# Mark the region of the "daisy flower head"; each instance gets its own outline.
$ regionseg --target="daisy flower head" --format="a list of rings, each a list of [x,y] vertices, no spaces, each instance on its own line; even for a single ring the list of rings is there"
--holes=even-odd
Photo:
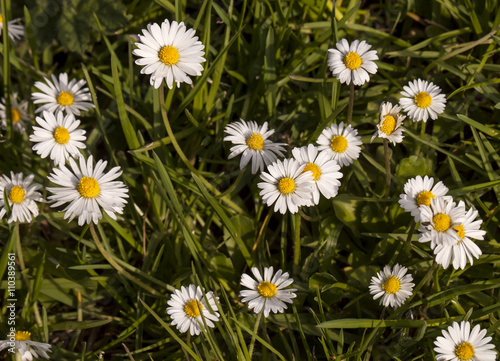
[[[21,19],[13,19],[15,20],[8,21],[8,30],[9,36],[13,42],[21,39],[23,37],[24,33],[24,28],[23,26],[19,24],[20,20]],[[3,28],[3,22],[4,22],[2,13],[1,15],[0,13],[0,35],[2,34]]]
[[[40,127],[33,126],[34,133],[30,136],[29,140],[36,143],[32,149],[43,158],[45,158],[50,155],[50,159],[54,161],[55,165],[62,165],[71,156],[75,156],[81,153],[79,151],[87,146],[82,142],[86,140],[85,134],[85,130],[77,129],[81,120],[76,120],[73,114],[69,114],[64,116],[62,112],[52,113],[44,111],[41,117],[36,117],[36,121]]]
[[[46,110],[53,113],[60,111],[69,114],[80,115],[80,111],[86,111],[95,107],[91,102],[91,96],[88,88],[83,86],[86,86],[86,81],[82,79],[78,81],[75,78],[68,82],[68,73],[61,73],[57,79],[53,73],[51,76],[52,81],[45,77],[45,83],[40,81],[35,82],[34,86],[42,92],[34,92],[32,96],[34,104],[44,104],[36,110],[36,114]]]
[[[497,356],[494,349],[494,345],[489,343],[493,337],[485,337],[487,330],[481,329],[478,324],[471,330],[471,324],[463,320],[461,323],[453,322],[452,326],[449,326],[447,330],[442,330],[442,336],[437,337],[434,343],[437,361],[495,361]]]
[[[310,145],[299,148],[294,148],[292,151],[293,156],[300,164],[304,164],[306,165],[302,172],[310,171],[312,172],[315,185],[313,189],[313,201],[311,205],[315,205],[319,203],[320,193],[326,198],[329,199],[336,196],[341,183],[339,180],[343,174],[339,172],[340,168],[336,161],[332,160],[328,154],[324,152],[318,153],[318,148],[312,144],[308,144]]]
[[[179,88],[182,81],[192,85],[192,81],[189,76],[199,76],[204,67],[200,64],[206,61],[204,57],[204,46],[195,34],[195,29],[187,29],[183,22],[178,23],[175,21],[170,22],[166,19],[160,26],[156,23],[147,25],[147,29],[142,29],[143,35],[139,35],[140,42],[136,42],[137,48],[132,53],[140,58],[135,61],[136,65],[144,66],[141,70],[141,74],[151,74],[150,81],[151,86],[157,89],[161,84],[164,78],[168,87],[172,89],[174,81]]]
[[[410,179],[407,182],[404,186],[404,193],[400,195],[400,199],[398,202],[400,205],[406,212],[410,212],[416,222],[420,222],[420,206],[425,205],[430,207],[431,200],[440,197],[447,195],[448,189],[441,180],[434,185],[434,178],[426,176],[423,178],[420,176]]]
[[[21,361],[31,361],[35,358],[42,358],[49,359],[48,351],[49,352],[53,351],[51,349],[52,345],[46,343],[31,341],[31,333],[26,331],[16,331],[15,336],[11,338],[9,333],[10,340],[4,340],[0,341],[0,351],[1,351],[7,348],[11,348],[11,343],[14,342],[17,353],[19,353],[21,357]]]
[[[241,118],[239,122],[228,124],[224,130],[227,134],[223,140],[231,142],[236,145],[230,148],[231,153],[227,159],[231,159],[241,154],[240,169],[243,169],[251,160],[252,166],[252,174],[263,171],[265,167],[276,161],[278,156],[283,157],[285,152],[284,143],[274,143],[268,139],[274,132],[274,130],[268,130],[268,124],[266,121],[262,126],[258,126],[255,121],[244,122]]]
[[[387,264],[382,271],[378,272],[377,277],[372,277],[370,287],[369,285],[370,292],[375,300],[381,297],[380,304],[383,304],[385,307],[390,306],[396,308],[401,306],[407,298],[411,296],[414,285],[412,282],[413,278],[410,274],[406,274],[408,269],[398,264],[396,264],[392,270]]]
[[[14,174],[12,171],[10,178],[4,175],[0,178],[0,218],[1,220],[6,213],[5,200],[4,195],[6,192],[8,200],[7,199],[8,204],[11,209],[11,214],[8,220],[8,223],[15,222],[31,222],[32,218],[38,216],[39,212],[38,206],[36,202],[43,202],[43,199],[38,190],[43,187],[37,183],[32,183],[35,175],[31,174],[24,178],[22,173]]]
[[[270,206],[275,202],[274,211],[278,211],[284,215],[288,209],[292,214],[298,212],[298,207],[311,204],[312,200],[312,195],[315,185],[312,171],[303,172],[306,164],[301,165],[296,159],[290,158],[283,161],[279,160],[268,166],[267,172],[262,172],[260,177],[264,181],[257,184],[258,188],[262,189],[259,194],[262,196],[263,202]]]
[[[286,303],[293,303],[292,299],[296,297],[295,293],[298,289],[284,289],[293,283],[293,279],[289,277],[289,273],[283,273],[281,269],[273,275],[273,266],[264,268],[263,278],[257,267],[253,267],[251,270],[255,278],[243,273],[240,284],[249,289],[240,291],[239,297],[242,297],[242,302],[248,302],[248,307],[258,314],[263,311],[264,317],[268,318],[270,311],[277,313],[282,313],[287,307]]]
[[[358,134],[357,130],[351,127],[351,125],[344,126],[343,121],[339,124],[334,124],[324,129],[318,138],[317,142],[319,146],[318,149],[325,152],[342,167],[352,164],[353,160],[358,159],[361,149],[360,145],[362,144],[361,137],[356,134]]]
[[[386,102],[381,104],[380,109],[380,121],[377,125],[377,131],[372,135],[371,143],[377,135],[382,138],[387,139],[393,143],[394,146],[397,143],[401,143],[404,137],[402,134],[404,130],[400,127],[402,123],[406,116],[400,114],[401,109],[398,105],[393,106],[391,102]]]
[[[372,61],[379,59],[375,50],[368,50],[372,47],[365,41],[354,40],[350,45],[345,38],[339,41],[336,45],[336,49],[328,49],[329,54],[327,63],[333,75],[342,83],[349,85],[352,81],[354,85],[360,86],[369,81],[369,73],[374,74],[377,72],[378,66]]]
[[[414,122],[423,120],[425,123],[429,117],[433,120],[437,118],[439,114],[444,112],[446,101],[445,95],[441,93],[441,89],[432,83],[421,79],[417,79],[402,88],[405,90],[400,93],[403,95],[399,102],[401,106],[408,115]]]
[[[26,127],[26,123],[29,119],[28,114],[27,116],[28,101],[24,100],[17,102],[17,93],[12,93],[11,111],[11,115],[13,124],[13,128],[20,133],[24,132]],[[3,130],[7,128],[7,122],[6,101],[3,97],[0,106],[0,119]]]
[[[182,333],[189,331],[191,335],[199,335],[204,328],[204,321],[208,327],[215,328],[214,322],[219,321],[219,313],[215,302],[215,298],[211,291],[205,294],[201,288],[192,284],[187,287],[182,286],[180,290],[176,289],[167,303],[169,306],[167,312],[173,320],[171,324],[176,326],[178,330]],[[207,300],[210,307],[210,309],[207,304]]]
[[[89,224],[93,221],[96,225],[102,217],[101,207],[112,219],[117,220],[115,213],[123,214],[123,209],[127,202],[124,198],[128,198],[128,190],[122,181],[115,181],[122,173],[119,166],[112,168],[109,172],[104,173],[108,161],[99,160],[95,166],[93,164],[93,158],[91,155],[87,160],[80,154],[79,165],[73,158],[69,158],[71,170],[64,165],[60,165],[59,168],[54,168],[52,173],[47,177],[50,181],[59,186],[46,188],[53,194],[48,197],[49,201],[55,202],[50,207],[56,207],[69,203],[63,211],[65,212],[64,219],[69,218],[68,222],[78,216],[78,225]]]

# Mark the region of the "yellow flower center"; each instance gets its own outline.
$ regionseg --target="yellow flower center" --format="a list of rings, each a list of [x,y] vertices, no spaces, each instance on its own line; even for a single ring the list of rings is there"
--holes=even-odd
[[[265,281],[259,283],[258,288],[258,292],[262,297],[267,298],[271,298],[275,296],[277,292],[277,287],[272,283]]]
[[[286,177],[280,180],[278,184],[278,190],[283,194],[288,194],[294,191],[295,187],[295,183],[293,179]]]
[[[474,352],[474,348],[471,344],[467,342],[464,342],[456,346],[455,352],[456,356],[461,360],[469,360],[473,358],[475,353]]]
[[[69,133],[67,129],[63,127],[58,127],[54,132],[53,137],[54,135],[54,139],[60,144],[64,144],[66,143],[70,140],[70,136]]]
[[[450,228],[451,224],[451,219],[448,215],[441,213],[440,213],[433,217],[434,229],[440,232],[444,232]]]
[[[361,65],[362,61],[360,57],[357,53],[353,52],[348,52],[346,56],[344,58],[344,63],[346,66],[348,68],[352,70],[359,68]]]
[[[311,171],[313,175],[313,180],[316,181],[319,179],[320,179],[322,173],[320,167],[314,163],[308,162],[310,163],[307,163],[302,172],[303,173],[307,171]]]
[[[31,333],[27,331],[16,331],[15,334],[15,340],[18,341],[25,341],[30,340]]]
[[[25,196],[25,192],[21,186],[16,186],[12,187],[9,193],[9,198],[12,203],[18,203],[22,202]]]
[[[382,284],[382,289],[388,294],[394,294],[401,289],[401,284],[398,278],[392,275]]]
[[[435,197],[432,192],[428,191],[425,191],[421,192],[417,195],[416,200],[417,206],[426,205],[426,206],[430,206],[431,202],[431,198],[435,198]]]
[[[254,133],[246,139],[246,143],[248,146],[250,148],[254,150],[262,150],[264,146],[264,141],[262,135],[258,133]]]
[[[87,177],[83,176],[80,180],[78,184],[78,190],[81,195],[86,198],[91,198],[95,197],[99,194],[100,190],[100,188],[98,182],[92,177]]]
[[[171,46],[165,46],[160,49],[160,50],[158,55],[161,62],[165,64],[170,66],[176,64],[179,60],[179,53],[177,49],[175,47]]]
[[[70,93],[65,91],[61,91],[57,97],[56,99],[58,103],[62,106],[65,106],[73,104],[74,98],[74,96]]]
[[[345,137],[341,135],[336,135],[338,136],[334,136],[331,140],[331,149],[335,152],[339,153],[343,153],[346,149],[348,144],[346,139]]]
[[[459,225],[455,227],[454,226],[454,230],[456,230],[459,237],[462,239],[465,237],[465,229],[463,225],[464,224],[461,224]]]
[[[197,300],[193,299],[193,300],[187,302],[185,306],[184,307],[184,311],[188,317],[192,318],[196,317],[200,315],[200,311],[203,310],[203,305]]]
[[[12,121],[15,123],[19,121],[20,121],[21,117],[20,116],[20,112],[16,109],[12,109]]]
[[[3,23],[3,17],[0,13],[0,23]]]
[[[380,128],[381,131],[387,135],[389,135],[393,133],[395,129],[396,125],[396,121],[394,117],[390,115],[386,115],[384,118],[384,119]]]
[[[426,108],[431,104],[432,98],[428,93],[424,92],[419,92],[414,96],[414,100],[417,106],[421,108]]]

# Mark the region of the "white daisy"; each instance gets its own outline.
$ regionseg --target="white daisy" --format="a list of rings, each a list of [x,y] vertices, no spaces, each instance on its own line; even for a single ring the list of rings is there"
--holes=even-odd
[[[134,62],[138,65],[146,66],[140,70],[142,74],[151,74],[150,83],[155,88],[159,88],[164,78],[167,85],[171,90],[174,81],[179,88],[181,81],[192,85],[192,81],[189,76],[200,76],[203,69],[201,63],[207,61],[204,57],[204,46],[195,34],[195,30],[191,29],[187,30],[184,22],[178,23],[175,21],[170,22],[166,19],[161,26],[155,23],[142,30],[144,35],[139,35],[140,42],[136,42],[137,49],[132,52],[134,55],[142,57]]]
[[[37,202],[43,202],[43,199],[38,190],[43,187],[37,183],[33,183],[34,175],[32,174],[24,178],[22,173],[14,174],[12,171],[10,178],[4,175],[0,178],[0,218],[1,220],[6,213],[4,194],[5,192],[7,194],[9,207],[11,208],[11,214],[8,220],[8,223],[15,222],[31,222],[32,217],[36,217],[39,213]]]
[[[9,21],[8,22],[8,30],[9,36],[13,42],[21,39],[23,37],[24,33],[24,27],[18,23],[22,20],[19,18]],[[1,13],[0,15],[0,35],[2,34],[3,28],[3,17]]]
[[[52,82],[47,78],[44,77],[46,84],[40,81],[35,82],[34,86],[41,91],[32,94],[34,104],[46,103],[37,109],[36,113],[47,111],[54,113],[58,111],[64,111],[68,114],[80,115],[80,111],[86,111],[95,107],[91,102],[91,97],[88,87],[84,88],[86,81],[82,79],[77,82],[75,78],[68,82],[68,73],[61,73],[58,80],[55,75],[51,74]]]
[[[62,165],[71,156],[76,156],[80,154],[79,149],[83,149],[87,146],[81,141],[86,141],[85,130],[77,129],[81,120],[76,120],[73,114],[69,114],[64,116],[62,112],[57,112],[56,115],[45,110],[42,117],[36,117],[36,121],[41,127],[33,126],[34,134],[30,135],[30,141],[37,143],[31,148],[44,159],[50,155],[50,159],[54,161],[55,165]]]
[[[361,149],[360,145],[362,144],[361,137],[356,134],[358,134],[357,130],[348,125],[344,128],[343,121],[339,124],[334,124],[324,129],[318,138],[317,142],[319,146],[318,149],[325,152],[342,167],[352,164],[353,160],[358,159]]]
[[[47,189],[54,194],[47,198],[55,203],[50,206],[55,207],[69,203],[63,211],[65,212],[64,219],[69,218],[69,222],[78,215],[78,225],[89,224],[93,221],[96,225],[102,217],[101,207],[112,219],[117,219],[115,213],[122,214],[123,208],[127,202],[124,198],[128,198],[128,190],[122,181],[112,181],[119,177],[122,173],[119,166],[113,168],[107,173],[103,173],[108,161],[99,160],[94,168],[93,159],[91,155],[86,162],[84,157],[80,156],[78,166],[74,159],[69,158],[71,170],[62,165],[58,168],[53,169],[53,173],[48,176],[48,179],[60,187],[48,187]]]
[[[277,313],[282,313],[287,307],[285,303],[293,303],[292,299],[296,297],[295,293],[298,289],[284,289],[293,283],[293,279],[289,277],[289,273],[283,273],[280,268],[273,277],[273,267],[265,267],[263,278],[257,267],[251,269],[255,279],[246,274],[242,274],[240,284],[249,289],[240,291],[239,297],[243,297],[241,302],[248,302],[248,307],[256,313],[260,313],[263,309],[264,316],[267,318],[270,312]]]
[[[398,105],[393,106],[391,102],[383,102],[380,107],[380,121],[377,125],[377,131],[373,135],[371,139],[371,143],[377,135],[382,138],[387,139],[394,144],[402,142],[404,137],[402,134],[404,130],[400,127],[402,123],[406,116],[400,114],[401,109]]]
[[[306,165],[302,172],[311,171],[313,175],[313,179],[315,183],[315,187],[313,189],[313,202],[311,205],[319,204],[320,192],[325,198],[329,199],[336,196],[341,183],[339,180],[343,174],[339,172],[340,168],[336,161],[332,160],[329,155],[325,152],[318,153],[318,148],[312,144],[308,144],[310,145],[299,148],[294,148],[292,151],[293,156],[301,165],[304,164]]]
[[[214,322],[219,321],[219,313],[214,298],[216,298],[211,291],[204,295],[201,288],[191,284],[186,289],[183,285],[180,291],[176,289],[167,303],[170,307],[167,308],[167,313],[171,316],[173,320],[171,324],[176,326],[181,333],[187,332],[189,330],[191,335],[199,335],[204,328],[204,321],[208,327],[215,328]],[[206,300],[213,311],[213,314],[207,305]]]
[[[31,361],[35,358],[44,358],[49,359],[48,351],[49,352],[53,351],[51,349],[52,345],[46,343],[31,341],[31,333],[26,331],[16,331],[14,337],[12,337],[15,341],[9,340],[4,340],[0,341],[0,351],[5,349],[14,347],[17,352],[21,357],[21,361]]]
[[[433,84],[434,83],[418,79],[408,83],[408,86],[404,86],[404,91],[400,92],[403,96],[399,102],[401,106],[408,115],[414,122],[423,120],[425,123],[429,117],[436,120],[439,114],[444,112],[446,101],[445,95],[441,94],[441,88]]]
[[[17,93],[13,93],[12,96],[11,109],[11,113],[13,124],[13,129],[21,133],[25,131],[26,123],[29,119],[28,114],[27,116],[28,101],[24,100],[20,102],[17,101]],[[7,124],[6,101],[3,97],[0,106],[0,119],[3,129],[7,129]]]
[[[398,201],[400,205],[406,212],[410,212],[416,222],[420,222],[420,206],[423,205],[430,206],[431,200],[437,197],[446,196],[448,189],[441,180],[434,185],[434,178],[426,176],[423,178],[420,176],[410,179],[407,182],[404,186],[404,192],[406,193],[400,195],[400,200]]]
[[[328,59],[328,65],[334,76],[342,83],[349,85],[351,81],[356,85],[363,85],[364,83],[369,81],[369,73],[374,74],[377,72],[378,66],[372,61],[379,59],[375,50],[368,51],[372,47],[365,41],[354,40],[350,45],[346,39],[341,39],[336,45],[336,49],[328,49],[329,54]]]
[[[286,213],[287,209],[292,213],[298,213],[298,206],[309,205],[312,201],[312,193],[315,186],[312,171],[303,172],[306,164],[300,165],[297,160],[291,158],[283,161],[279,160],[268,166],[267,171],[270,173],[264,172],[261,173],[261,178],[264,182],[256,184],[261,190],[260,195],[263,199],[263,202],[270,206],[275,203],[274,212],[278,211],[282,214]]]
[[[230,148],[231,153],[227,159],[231,159],[241,154],[240,169],[243,169],[251,160],[252,164],[252,175],[259,171],[263,171],[265,167],[271,164],[277,160],[277,155],[283,157],[285,150],[284,143],[274,143],[267,138],[274,133],[274,130],[268,130],[268,124],[266,121],[262,126],[258,126],[256,122],[252,121],[246,122],[240,118],[239,122],[228,124],[224,130],[228,135],[223,139],[231,142],[236,145]]]
[[[493,337],[485,337],[487,330],[485,329],[481,330],[480,326],[476,325],[471,332],[471,324],[463,320],[460,324],[453,322],[452,326],[449,326],[447,331],[445,330],[442,331],[442,335],[436,338],[434,351],[437,353],[436,358],[437,361],[496,361],[497,355],[494,349],[494,345],[489,343]]]
[[[370,287],[369,285],[370,292],[375,300],[383,296],[379,303],[387,307],[388,306],[396,308],[402,305],[407,298],[411,296],[414,284],[410,282],[414,280],[410,274],[406,274],[408,269],[398,264],[396,264],[392,270],[387,264],[382,271],[378,272],[377,277],[372,277]]]

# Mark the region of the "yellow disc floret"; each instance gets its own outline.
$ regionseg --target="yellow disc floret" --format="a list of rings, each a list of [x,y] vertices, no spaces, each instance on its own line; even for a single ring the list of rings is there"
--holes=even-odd
[[[187,316],[193,318],[199,316],[201,311],[203,310],[203,305],[197,300],[193,299],[193,300],[188,301],[184,307],[184,311]]]
[[[419,92],[414,96],[414,100],[416,105],[421,108],[426,108],[431,105],[432,97],[426,92]]]
[[[91,198],[95,197],[99,194],[100,190],[100,188],[98,182],[92,177],[87,177],[83,176],[80,180],[78,184],[78,190],[81,195],[86,198]]]
[[[14,203],[18,203],[22,202],[25,196],[25,192],[21,186],[15,186],[11,188],[11,189],[8,196],[11,202]]]
[[[56,99],[58,103],[62,106],[67,106],[73,104],[74,98],[74,96],[69,92],[65,91],[61,91],[57,97]]]
[[[431,199],[435,197],[432,192],[428,191],[424,191],[422,192],[421,192],[417,195],[416,200],[417,206],[426,205],[426,206],[430,206],[431,202]]]
[[[60,144],[64,144],[68,142],[70,140],[70,136],[68,131],[66,128],[62,127],[57,127],[53,134],[55,141]]]
[[[474,356],[474,348],[471,344],[467,342],[464,342],[456,346],[455,353],[459,360],[471,360]]]
[[[440,213],[433,217],[434,229],[440,232],[444,232],[448,230],[450,228],[451,224],[451,219],[448,215],[441,213]]]
[[[303,173],[307,171],[311,171],[313,175],[313,180],[316,181],[319,179],[320,179],[322,173],[320,167],[314,163],[308,162],[310,163],[307,163],[302,172]]]
[[[258,292],[262,297],[267,298],[271,298],[275,296],[277,292],[277,286],[272,283],[265,281],[263,281],[259,283],[258,288]]]
[[[165,46],[160,49],[160,50],[158,54],[160,61],[165,64],[170,66],[176,64],[179,60],[179,53],[177,49],[175,47],[171,46]]]
[[[250,148],[254,150],[262,150],[264,147],[264,140],[261,134],[259,133],[254,133],[246,139],[246,143],[248,146]]]
[[[352,70],[356,69],[360,67],[362,63],[362,61],[360,57],[357,53],[353,52],[348,52],[344,58],[344,63],[346,67]]]
[[[392,275],[382,284],[382,289],[388,294],[393,294],[400,290],[401,286],[401,284],[398,278]]]
[[[288,194],[294,191],[295,187],[295,182],[293,179],[286,177],[284,178],[282,178],[278,183],[278,190],[283,194]]]
[[[30,340],[31,334],[30,332],[26,331],[16,331],[15,334],[15,340],[18,341],[25,341]]]
[[[11,111],[12,117],[12,121],[15,123],[19,121],[20,121],[21,117],[20,116],[20,112],[16,109],[12,109]]]
[[[458,235],[460,238],[461,239],[463,239],[465,236],[465,229],[463,225],[464,224],[461,224],[459,225],[455,227],[454,226],[454,230],[456,230]]]
[[[343,153],[347,148],[348,144],[346,138],[342,135],[335,135],[331,140],[331,148],[334,152],[339,153]]]
[[[384,118],[384,119],[381,126],[380,125],[380,130],[387,135],[391,135],[394,131],[396,127],[396,121],[394,117],[390,115],[386,115]]]

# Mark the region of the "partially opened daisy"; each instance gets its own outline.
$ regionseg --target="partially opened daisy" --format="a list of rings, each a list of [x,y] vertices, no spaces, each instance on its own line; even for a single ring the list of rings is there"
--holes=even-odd
[[[35,358],[42,358],[49,359],[48,351],[49,352],[53,351],[51,349],[52,345],[46,343],[31,341],[31,333],[26,331],[16,331],[14,339],[15,349],[17,353],[21,356],[20,361],[31,361]],[[11,340],[2,340],[0,343],[0,351],[11,347]]]
[[[74,114],[68,114],[65,117],[61,111],[55,114],[44,111],[41,117],[36,117],[36,121],[41,127],[33,127],[34,133],[30,136],[29,140],[36,143],[32,149],[43,158],[50,156],[50,159],[54,161],[55,165],[62,165],[71,156],[76,156],[80,154],[79,149],[83,149],[87,146],[82,142],[86,140],[85,130],[78,129],[80,121],[75,119]]]
[[[69,218],[69,221],[78,216],[78,225],[89,224],[93,221],[96,225],[102,217],[101,207],[112,219],[117,219],[115,213],[122,214],[123,209],[127,202],[125,198],[128,198],[128,190],[122,181],[113,181],[123,173],[118,166],[105,173],[107,161],[99,160],[94,167],[92,155],[86,161],[83,156],[79,156],[79,164],[72,158],[69,159],[71,169],[61,164],[59,168],[54,168],[52,173],[47,178],[59,187],[47,187],[47,189],[54,194],[48,197],[49,201],[53,201],[52,207],[56,207],[69,203],[63,210],[65,212],[64,219]]]
[[[460,324],[453,322],[452,326],[449,326],[447,331],[445,330],[442,331],[442,336],[437,337],[436,341],[434,342],[437,361],[496,361],[497,355],[494,349],[494,345],[489,343],[493,337],[485,337],[487,330],[481,329],[478,324],[471,330],[471,324],[463,320]]]
[[[360,145],[362,144],[361,137],[356,134],[358,134],[357,130],[348,125],[345,128],[343,121],[339,124],[334,124],[324,129],[318,138],[317,142],[319,146],[318,149],[325,152],[342,167],[352,164],[353,160],[358,159],[361,149]]]
[[[26,127],[26,123],[29,119],[28,114],[27,116],[28,101],[24,100],[18,102],[18,96],[17,92],[12,94],[11,109],[11,114],[13,125],[14,130],[23,133]],[[7,122],[6,101],[3,97],[0,106],[0,119],[3,129],[7,129]]]
[[[351,81],[356,85],[360,86],[369,81],[369,73],[374,74],[377,72],[378,66],[372,61],[379,59],[375,50],[368,50],[372,47],[365,41],[354,40],[350,45],[346,39],[341,39],[336,45],[336,49],[329,49],[328,65],[334,76],[342,83],[349,85]]]
[[[370,292],[375,300],[381,297],[380,303],[387,307],[390,306],[396,308],[401,306],[407,298],[411,296],[414,285],[412,282],[413,278],[410,274],[406,274],[408,269],[398,264],[396,264],[392,270],[387,264],[382,271],[378,272],[377,277],[372,277],[370,287],[369,285]]]
[[[192,284],[187,287],[182,286],[180,290],[175,289],[168,303],[167,313],[171,316],[173,320],[171,324],[176,326],[178,330],[182,333],[189,331],[191,335],[199,335],[202,330],[205,329],[204,324],[212,328],[216,326],[213,322],[219,321],[219,315],[214,296],[212,292],[204,293],[201,288]],[[207,304],[208,300],[209,307]]]
[[[134,62],[138,65],[145,66],[141,70],[141,74],[151,74],[150,83],[154,88],[159,88],[164,78],[167,85],[171,90],[175,81],[179,88],[181,81],[192,85],[192,81],[189,76],[199,76],[204,67],[200,64],[205,62],[204,53],[204,46],[195,34],[195,29],[187,29],[183,22],[179,23],[175,21],[170,22],[166,19],[160,26],[156,23],[147,25],[147,29],[142,29],[143,35],[139,35],[140,42],[136,42],[137,49],[132,52],[135,55],[141,57]]]
[[[243,169],[251,160],[252,168],[252,174],[263,171],[265,167],[276,161],[278,156],[283,157],[285,150],[284,143],[274,143],[268,139],[274,132],[274,130],[268,130],[268,124],[266,121],[262,126],[258,126],[256,122],[252,121],[246,122],[240,119],[240,121],[234,123],[228,124],[223,131],[228,134],[223,140],[231,142],[236,145],[230,148],[231,153],[227,159],[231,159],[241,154],[240,169]]]
[[[312,204],[319,204],[320,192],[325,198],[329,199],[336,196],[341,183],[339,180],[343,174],[339,172],[340,168],[336,161],[332,160],[328,154],[324,152],[318,153],[318,148],[312,144],[308,144],[310,145],[299,148],[294,148],[292,151],[294,158],[299,161],[300,165],[305,164],[303,172],[310,171],[312,172],[315,185],[313,189],[313,194]]]
[[[372,142],[376,136],[387,139],[394,144],[402,142],[404,137],[402,134],[404,130],[400,127],[402,123],[406,116],[400,114],[401,109],[398,105],[393,106],[391,102],[383,102],[380,107],[380,121],[377,125],[377,131],[373,135],[371,141]]]
[[[9,36],[13,42],[21,39],[23,37],[24,33],[24,27],[20,24],[19,23],[21,19],[20,18],[9,21],[8,22],[8,30]],[[3,17],[1,13],[0,15],[0,35],[2,34],[3,28]]]
[[[401,106],[408,115],[413,121],[422,121],[426,122],[429,117],[436,120],[439,114],[444,112],[446,101],[445,95],[441,93],[440,87],[421,79],[417,79],[412,82],[409,82],[408,86],[404,86],[404,91],[400,92],[403,96],[399,102]]]
[[[267,172],[261,172],[261,178],[264,182],[257,183],[258,188],[262,189],[259,194],[262,196],[263,202],[270,206],[275,203],[274,210],[275,212],[279,211],[281,214],[285,214],[287,210],[291,213],[298,213],[298,207],[311,204],[313,197],[313,192],[315,185],[312,171],[302,172],[307,164],[301,164],[295,159],[285,159],[284,161],[278,160],[267,168]]]
[[[416,222],[420,222],[420,206],[423,205],[430,206],[431,200],[437,197],[446,196],[448,189],[441,180],[434,185],[434,178],[426,176],[423,179],[420,175],[416,177],[408,180],[404,187],[404,193],[400,195],[400,200],[398,201],[400,205],[406,212],[410,212]]]
[[[7,194],[8,204],[11,209],[11,213],[7,223],[16,222],[31,222],[32,218],[36,217],[39,213],[37,202],[44,202],[41,194],[37,191],[43,187],[37,183],[33,183],[34,175],[32,174],[24,178],[22,173],[17,173],[11,172],[11,177],[10,178],[4,175],[0,178],[0,218],[1,220],[6,213],[6,208],[4,196],[5,192]]]
[[[86,111],[95,107],[91,102],[91,96],[88,88],[83,86],[86,86],[86,81],[82,79],[78,81],[75,78],[68,82],[68,73],[61,73],[57,79],[53,73],[51,76],[52,81],[45,77],[45,83],[40,81],[35,82],[34,86],[41,91],[32,94],[34,104],[44,104],[36,110],[36,113],[47,111],[54,113],[58,111],[66,112],[68,114],[80,115],[80,111]]]
[[[280,268],[273,276],[273,267],[264,267],[263,277],[255,266],[251,270],[255,279],[246,274],[242,274],[240,284],[249,289],[240,291],[239,297],[243,297],[241,302],[248,302],[248,307],[256,313],[263,312],[264,317],[268,317],[270,312],[277,313],[282,313],[287,307],[286,303],[293,303],[292,299],[296,297],[295,293],[298,289],[285,289],[293,283],[293,279],[289,277],[289,273],[283,273]]]

